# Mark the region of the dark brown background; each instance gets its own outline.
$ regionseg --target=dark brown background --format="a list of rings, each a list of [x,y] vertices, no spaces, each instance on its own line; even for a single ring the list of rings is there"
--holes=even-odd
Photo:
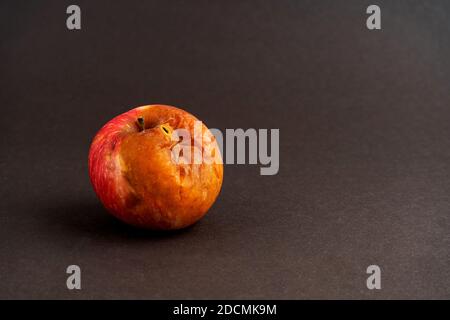
[[[450,298],[450,63],[450,3],[446,1],[375,1],[382,9],[382,31],[367,31],[365,10],[371,1],[74,1],[82,8],[82,31],[67,31],[65,9],[73,1],[0,1],[1,72],[0,77],[1,132],[0,223],[0,298],[423,298]],[[260,176],[258,166],[226,166],[222,194],[208,215],[193,228],[166,236],[137,231],[114,220],[102,209],[91,188],[87,173],[87,154],[91,138],[106,121],[132,107],[151,103],[165,103],[185,108],[214,128],[281,128],[280,173],[275,176]],[[82,291],[67,291],[65,268],[72,263],[82,267]],[[382,291],[371,291],[366,288],[366,266],[377,263],[382,269]]]

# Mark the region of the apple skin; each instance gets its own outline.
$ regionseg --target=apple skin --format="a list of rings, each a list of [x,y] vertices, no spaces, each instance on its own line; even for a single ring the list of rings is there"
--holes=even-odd
[[[133,109],[114,118],[104,125],[96,135],[90,147],[88,163],[90,177],[95,193],[108,211],[123,222],[141,228],[157,230],[172,230],[184,228],[193,224],[203,217],[216,200],[221,188],[223,177],[223,162],[192,164],[177,163],[171,160],[171,149],[175,143],[167,131],[183,128],[189,130],[192,138],[194,135],[194,123],[199,120],[184,110],[164,105],[148,105]],[[215,138],[206,126],[202,124],[202,148],[210,147],[218,150]],[[145,120],[145,128],[139,128],[138,121],[139,117]]]

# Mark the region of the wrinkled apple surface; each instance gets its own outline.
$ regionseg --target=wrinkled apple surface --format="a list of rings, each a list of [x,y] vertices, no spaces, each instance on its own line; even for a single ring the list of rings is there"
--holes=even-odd
[[[185,111],[174,107],[162,105],[148,105],[131,110],[114,118],[101,128],[91,144],[88,161],[90,178],[95,192],[108,211],[121,220],[131,225],[143,228],[159,230],[167,230],[184,228],[194,223],[203,217],[216,200],[221,188],[223,177],[223,166],[221,162],[205,163],[178,163],[173,161],[171,154],[173,148],[179,141],[174,140],[172,132],[177,129],[187,129],[194,138],[194,126],[197,118]],[[196,148],[218,150],[216,140],[207,127],[202,124],[202,141],[200,145],[193,143],[192,150]]]

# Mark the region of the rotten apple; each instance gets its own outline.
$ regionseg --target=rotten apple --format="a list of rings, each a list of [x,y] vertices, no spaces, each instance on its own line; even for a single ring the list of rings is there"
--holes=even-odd
[[[95,192],[108,211],[119,219],[131,225],[143,228],[159,230],[167,230],[184,228],[194,223],[203,217],[216,200],[221,188],[223,176],[223,165],[221,161],[174,161],[173,154],[174,149],[183,151],[187,149],[179,148],[179,144],[188,142],[192,157],[207,150],[212,151],[216,158],[221,156],[214,136],[204,124],[200,122],[200,142],[195,140],[194,128],[199,122],[197,118],[185,111],[171,106],[159,105],[149,105],[133,109],[114,118],[104,125],[95,137],[91,145],[88,160],[90,178]],[[190,133],[191,141],[182,141],[183,136],[174,133],[181,129]]]

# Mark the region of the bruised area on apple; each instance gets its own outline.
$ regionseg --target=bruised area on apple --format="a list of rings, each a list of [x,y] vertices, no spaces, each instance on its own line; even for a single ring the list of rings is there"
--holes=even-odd
[[[150,105],[133,109],[111,120],[98,132],[91,145],[89,156],[89,174],[95,191],[104,206],[115,216],[126,223],[143,228],[159,230],[167,230],[184,228],[194,223],[203,217],[216,200],[221,188],[223,177],[223,163],[177,163],[171,159],[171,150],[179,141],[174,140],[172,132],[177,129],[190,130],[192,154],[195,148],[206,150],[219,150],[214,137],[207,127],[202,124],[202,141],[200,145],[194,141],[194,123],[199,120],[187,112],[174,107],[162,105]]]

